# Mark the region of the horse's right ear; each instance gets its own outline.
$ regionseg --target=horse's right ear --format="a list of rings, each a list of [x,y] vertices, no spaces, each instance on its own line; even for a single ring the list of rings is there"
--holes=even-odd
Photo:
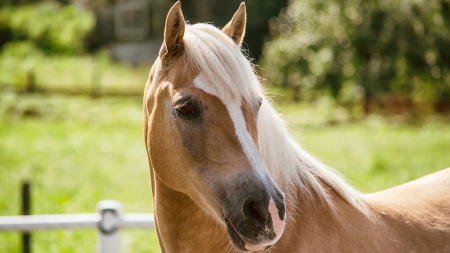
[[[184,46],[183,44],[183,40],[185,29],[185,21],[181,9],[181,5],[180,0],[173,5],[168,14],[166,19],[164,35],[164,45],[160,52],[160,57],[173,57],[178,55],[182,50]]]
[[[241,46],[243,38],[245,34],[246,20],[246,8],[245,3],[241,3],[239,8],[232,18],[232,19],[222,30],[225,34],[229,36],[237,45]]]

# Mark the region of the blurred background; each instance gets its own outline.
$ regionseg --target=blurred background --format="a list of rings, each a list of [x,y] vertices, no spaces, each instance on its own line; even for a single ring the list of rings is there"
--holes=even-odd
[[[293,134],[306,150],[345,175],[359,191],[368,192],[382,190],[450,166],[450,0],[288,0],[248,0],[247,5],[248,19],[244,50],[254,64],[268,92],[287,121]],[[20,184],[26,181],[32,185],[32,214],[77,213],[95,212],[95,204],[104,199],[116,199],[122,203],[125,212],[151,212],[152,208],[147,159],[142,135],[142,93],[149,71],[161,45],[166,14],[175,1],[159,0],[67,0],[51,1],[26,0],[0,0],[0,215],[20,215]],[[95,252],[97,232],[92,230],[66,230],[32,233],[32,252]],[[182,9],[189,23],[210,22],[222,28],[230,19],[242,1],[182,0]],[[159,252],[155,232],[132,230],[122,234],[123,252]],[[21,252],[20,233],[0,233],[0,252]]]

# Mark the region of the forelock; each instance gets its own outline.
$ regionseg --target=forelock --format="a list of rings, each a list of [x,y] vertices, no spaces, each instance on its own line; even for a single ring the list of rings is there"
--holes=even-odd
[[[194,25],[187,25],[184,37],[185,51],[185,61],[191,67],[193,67],[204,76],[208,85],[212,85],[219,95],[221,100],[225,102],[244,99],[247,103],[251,104],[258,103],[263,93],[260,83],[249,60],[243,54],[240,47],[233,42],[230,38],[217,28],[208,24],[198,24]]]

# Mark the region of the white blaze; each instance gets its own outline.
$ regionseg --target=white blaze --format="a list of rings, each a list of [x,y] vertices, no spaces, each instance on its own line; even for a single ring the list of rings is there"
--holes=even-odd
[[[241,100],[231,101],[224,101],[215,87],[206,83],[205,78],[201,73],[194,79],[194,83],[197,88],[201,89],[207,93],[218,97],[226,106],[236,131],[236,134],[253,169],[265,180],[266,167],[260,154],[252,138],[248,132],[245,119],[241,109]],[[270,212],[276,236],[273,240],[259,245],[253,245],[245,244],[245,248],[250,251],[257,251],[262,250],[278,241],[282,234],[285,226],[285,221],[280,219],[278,214],[278,210],[272,197],[269,202],[269,212]]]
[[[226,102],[221,99],[219,94],[217,90],[211,85],[206,84],[204,76],[200,74],[194,79],[194,83],[197,88],[201,89],[207,93],[215,96],[222,100],[222,101],[226,106],[230,115],[232,121],[233,121],[238,139],[239,140],[248,159],[253,169],[256,170],[263,180],[265,179],[265,165],[252,138],[248,132],[245,119],[241,109],[241,101],[239,100]]]

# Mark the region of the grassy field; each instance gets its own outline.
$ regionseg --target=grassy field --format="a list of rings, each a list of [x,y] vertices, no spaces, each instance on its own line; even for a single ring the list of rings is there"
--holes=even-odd
[[[10,94],[1,98],[3,113],[0,126],[0,215],[19,215],[19,189],[21,181],[26,180],[32,182],[32,213],[38,214],[95,212],[95,206],[98,201],[105,199],[114,199],[122,202],[125,212],[151,212],[151,192],[149,182],[148,167],[142,135],[142,118],[141,101],[136,99],[108,99],[94,100],[83,97],[17,97]],[[94,252],[96,243],[96,230],[67,231],[57,232],[41,232],[33,234],[33,252]],[[153,231],[132,231],[123,233],[123,244],[124,252],[157,252],[157,242]],[[19,252],[19,235],[12,233],[6,234],[0,233],[0,252]]]
[[[3,92],[0,96],[0,215],[16,215],[20,213],[19,192],[21,181],[31,181],[33,190],[32,209],[33,214],[94,212],[96,203],[104,199],[116,199],[122,203],[126,212],[152,212],[147,160],[142,135],[142,103],[140,99],[107,98],[93,99],[87,97],[35,96],[19,96],[13,93]],[[418,127],[398,124],[391,120],[373,116],[361,121],[345,124],[331,125],[312,119],[321,117],[320,110],[314,112],[304,105],[283,105],[280,110],[290,124],[292,132],[303,146],[322,161],[343,173],[356,188],[364,192],[372,192],[390,187],[450,166],[450,125],[443,120],[431,119]],[[91,230],[67,231],[33,233],[33,252],[39,253],[64,252],[96,252],[96,231]],[[122,239],[124,252],[159,252],[154,231],[124,231]],[[18,233],[0,233],[0,252],[20,252],[20,238]]]
[[[313,110],[306,105],[299,106],[295,105],[288,105],[280,108],[291,128],[291,132],[302,146],[308,151],[324,163],[336,169],[344,175],[352,185],[362,192],[367,193],[377,191],[410,181],[424,175],[450,167],[450,125],[447,118],[432,116],[417,125],[405,124],[403,118],[399,116],[389,117],[382,117],[373,115],[361,120],[350,123],[325,124],[323,120],[312,120],[313,124],[309,123],[320,110],[316,111],[316,114],[312,114]]]
[[[0,52],[0,88],[7,87],[12,87],[18,90],[24,90],[27,83],[29,83],[30,76],[33,76],[34,84],[37,89],[48,90],[65,90],[91,92],[94,90],[99,93],[108,92],[136,93],[142,91],[142,86],[147,78],[151,66],[144,65],[133,67],[126,64],[121,64],[113,62],[108,56],[106,52],[101,51],[95,55],[87,55],[74,57],[60,56],[54,56],[50,57],[26,48],[12,52]]]

